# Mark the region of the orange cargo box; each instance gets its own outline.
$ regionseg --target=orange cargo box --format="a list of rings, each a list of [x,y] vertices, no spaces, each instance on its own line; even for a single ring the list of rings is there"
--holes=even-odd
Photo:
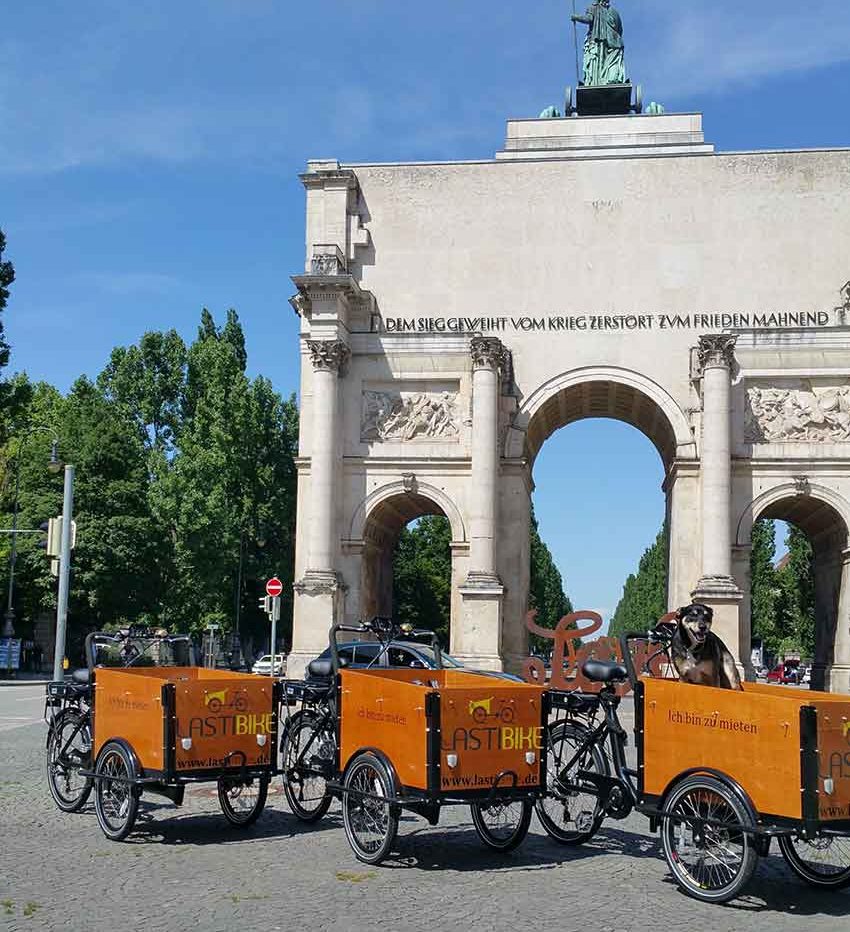
[[[192,667],[141,667],[137,668],[97,668],[94,673],[94,757],[108,740],[118,738],[130,743],[147,775],[190,776],[203,772],[269,765],[276,742],[277,724],[274,682],[265,677]]]
[[[795,820],[844,821],[850,819],[850,697],[769,685],[745,684],[743,693],[646,677],[638,685],[636,725],[640,751],[641,795],[647,803],[662,796],[675,779],[690,769],[713,769],[731,777],[744,789],[761,816]]]
[[[461,797],[487,794],[497,780],[500,789],[539,790],[545,786],[545,736],[546,708],[543,688],[487,674],[455,670],[341,670],[340,771],[359,750],[370,749],[380,751],[392,764],[403,788]]]

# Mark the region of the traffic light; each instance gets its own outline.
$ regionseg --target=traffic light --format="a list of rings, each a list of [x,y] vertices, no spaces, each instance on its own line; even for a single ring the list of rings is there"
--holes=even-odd
[[[45,550],[47,556],[55,559],[60,557],[61,551],[63,518],[59,516],[39,525],[39,530],[44,532],[46,536],[36,543],[37,547]],[[72,519],[71,524],[71,532],[70,549],[75,549],[77,525]]]
[[[39,540],[36,545],[40,549],[45,550],[47,556],[54,558],[59,557],[61,550],[61,518],[52,518],[47,521],[39,525],[39,530],[45,533],[45,537]]]
[[[272,597],[266,595],[258,599],[259,606],[264,613],[268,615],[272,613]]]

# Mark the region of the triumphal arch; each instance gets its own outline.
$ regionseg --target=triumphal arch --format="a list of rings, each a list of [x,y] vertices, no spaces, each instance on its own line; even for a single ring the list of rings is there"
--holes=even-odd
[[[535,458],[551,433],[583,417],[617,418],[637,427],[653,442],[664,465],[669,541],[669,606],[683,604],[694,596],[714,606],[718,631],[746,665],[749,661],[749,561],[751,525],[762,516],[800,525],[813,541],[818,604],[816,680],[850,693],[850,314],[850,150],[719,152],[705,139],[699,113],[657,112],[510,120],[503,148],[490,160],[424,164],[354,164],[313,160],[302,176],[307,202],[305,265],[292,304],[301,319],[301,423],[292,671],[324,649],[331,621],[392,613],[392,555],[400,529],[417,516],[442,513],[452,525],[452,653],[478,667],[515,669],[528,651],[524,624],[529,584],[529,522]],[[618,520],[601,513],[614,536]],[[565,503],[583,489],[563,488]]]

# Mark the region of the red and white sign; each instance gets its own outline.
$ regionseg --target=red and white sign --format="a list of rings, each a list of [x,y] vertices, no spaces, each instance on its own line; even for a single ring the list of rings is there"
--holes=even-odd
[[[279,578],[275,577],[267,581],[266,586],[266,593],[271,597],[280,597],[283,591],[283,585]]]

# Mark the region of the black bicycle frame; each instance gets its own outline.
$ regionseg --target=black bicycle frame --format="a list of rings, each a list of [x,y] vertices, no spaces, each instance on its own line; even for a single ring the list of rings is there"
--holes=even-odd
[[[581,789],[586,792],[589,788],[586,784],[591,783],[596,795],[600,797],[614,786],[618,786],[625,791],[631,809],[637,804],[638,797],[636,784],[637,772],[627,766],[625,750],[627,733],[620,723],[617,711],[620,701],[612,687],[606,686],[599,693],[600,704],[604,712],[604,719],[585,736],[567,763],[557,762],[556,777],[557,785],[564,790]],[[593,746],[598,746],[606,754],[606,741],[611,753],[607,755],[613,765],[616,780],[603,774],[595,774],[588,771],[578,770],[578,777],[584,781],[579,787],[571,783],[563,784],[560,774],[571,770]]]

